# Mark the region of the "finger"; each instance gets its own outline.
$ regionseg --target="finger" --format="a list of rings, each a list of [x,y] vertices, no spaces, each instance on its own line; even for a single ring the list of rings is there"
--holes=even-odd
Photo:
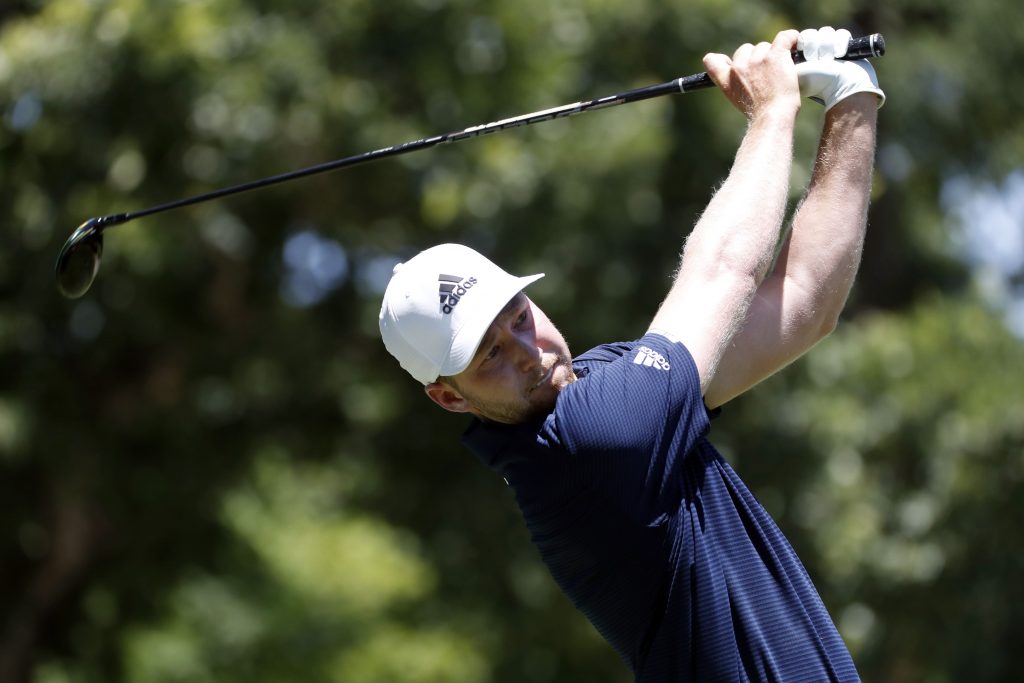
[[[798,43],[800,32],[794,29],[780,31],[774,39],[772,43],[772,47],[791,51],[795,48],[799,49]]]
[[[839,29],[835,31],[835,50],[834,54],[837,59],[845,56],[848,49],[849,43],[852,38],[850,31],[846,29]]]
[[[766,61],[772,49],[772,44],[765,42],[760,42],[752,49],[750,56],[750,60],[756,63]]]
[[[721,88],[728,82],[729,74],[732,65],[732,61],[727,55],[718,53],[709,53],[704,56],[703,61],[706,70],[713,81]]]
[[[798,48],[803,54],[806,61],[815,61],[818,57],[818,41],[816,29],[806,29],[800,32],[798,42]]]
[[[829,26],[825,26],[818,29],[817,35],[818,53],[817,59],[832,60],[835,58],[835,30]]]
[[[733,63],[739,63],[744,64],[748,62],[750,58],[750,56],[754,49],[753,45],[749,43],[745,43],[738,48],[734,53],[732,59]]]

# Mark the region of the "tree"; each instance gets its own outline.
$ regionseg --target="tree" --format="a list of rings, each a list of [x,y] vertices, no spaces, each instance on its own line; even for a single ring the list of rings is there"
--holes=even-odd
[[[0,217],[7,228],[0,258],[0,522],[10,543],[0,553],[0,680],[271,680],[628,681],[624,667],[554,587],[531,547],[504,486],[456,446],[462,420],[433,413],[380,346],[375,325],[380,293],[394,263],[435,242],[463,240],[516,271],[549,273],[534,292],[577,349],[641,332],[666,288],[682,236],[726,171],[743,122],[714,92],[662,99],[494,136],[129,223],[109,233],[102,273],[88,296],[72,303],[55,296],[50,268],[62,241],[83,218],[128,210],[394,143],[699,71],[701,53],[769,37],[782,27],[821,23],[820,7],[802,4],[545,3],[533,0],[300,3],[212,0],[184,3],[54,1],[13,5],[0,14]],[[728,454],[798,547],[869,680],[943,680],[969,670],[984,681],[1008,678],[1016,622],[1014,572],[1022,556],[1013,539],[1022,399],[1010,371],[1020,363],[1020,342],[1003,327],[978,262],[956,252],[963,213],[988,187],[1005,197],[1022,155],[1015,50],[1022,37],[1008,2],[931,6],[900,0],[882,7],[848,4],[833,9],[832,23],[886,34],[891,51],[877,67],[890,99],[882,113],[876,195],[860,283],[839,333],[793,368],[731,405],[714,428]],[[822,114],[811,104],[801,113],[794,200],[801,191]],[[1022,274],[999,271],[1000,291],[1012,293]]]

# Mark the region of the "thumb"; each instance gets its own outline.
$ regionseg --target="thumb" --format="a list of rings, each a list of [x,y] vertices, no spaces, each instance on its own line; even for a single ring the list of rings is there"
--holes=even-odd
[[[820,102],[825,99],[826,93],[829,88],[834,86],[839,68],[833,60],[818,60],[804,62],[796,65],[797,74],[800,91],[802,96],[812,98]]]

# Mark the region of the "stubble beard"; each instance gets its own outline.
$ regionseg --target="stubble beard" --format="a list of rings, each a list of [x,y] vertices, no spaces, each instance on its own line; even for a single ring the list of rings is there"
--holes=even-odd
[[[540,418],[547,415],[554,409],[558,395],[564,388],[576,380],[570,360],[559,353],[552,367],[551,376],[548,384],[516,397],[513,401],[490,400],[471,396],[465,396],[473,405],[482,419],[509,424],[518,424]]]

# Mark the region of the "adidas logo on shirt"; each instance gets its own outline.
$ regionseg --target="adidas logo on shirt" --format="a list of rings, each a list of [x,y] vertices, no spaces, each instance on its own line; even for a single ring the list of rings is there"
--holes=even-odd
[[[671,367],[669,363],[663,355],[645,346],[641,346],[638,350],[637,354],[633,362],[636,364],[648,367],[653,367],[660,370],[668,371]]]
[[[455,307],[471,287],[478,283],[475,277],[464,278],[460,276],[445,274],[439,274],[439,294],[441,310],[445,314],[451,314]]]

